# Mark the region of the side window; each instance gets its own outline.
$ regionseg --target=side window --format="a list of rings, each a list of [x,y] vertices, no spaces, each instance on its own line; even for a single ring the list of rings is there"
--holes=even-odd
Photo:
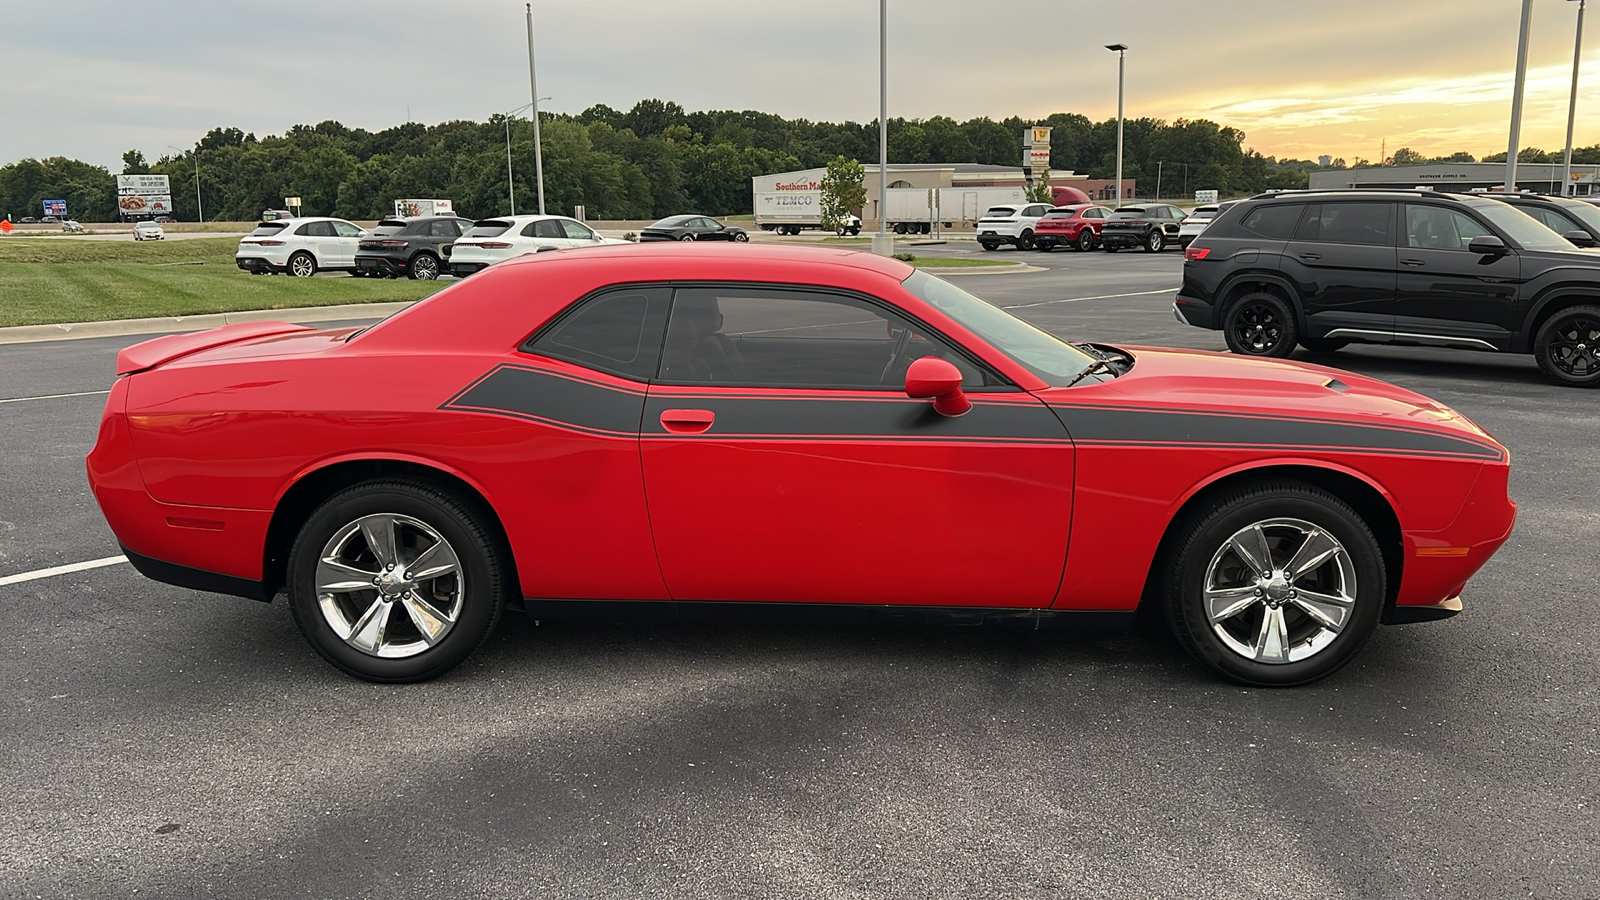
[[[1084,211],[1081,218],[1088,219],[1104,219],[1104,211],[1100,208],[1092,208]]]
[[[474,222],[467,220],[455,220],[454,224],[459,236],[465,236],[474,226]]]
[[[914,359],[934,355],[951,361],[963,374],[963,385],[972,388],[999,383],[937,337],[926,334],[898,314],[860,299],[818,292],[763,289],[733,286],[676,290],[662,356],[661,380],[670,383],[903,391],[906,370]]]
[[[1044,215],[1048,210],[1048,208],[1043,206],[1031,206],[1025,211],[1024,215],[1031,217],[1038,217]]]
[[[563,239],[565,234],[557,220],[553,219],[544,219],[531,223],[532,232],[531,236],[536,238],[557,239]],[[528,230],[524,228],[524,234],[528,235]]]
[[[1296,234],[1296,239],[1322,242],[1390,246],[1390,221],[1392,204],[1384,202],[1331,202],[1312,206]]]
[[[435,237],[453,239],[459,236],[455,224],[448,220],[440,220],[430,223],[428,235]]]
[[[1572,230],[1583,230],[1581,225],[1569,219],[1563,214],[1557,211],[1541,208],[1532,208],[1519,206],[1518,209],[1532,215],[1547,227],[1559,234],[1563,235]]]
[[[297,229],[295,233],[302,236],[313,237],[331,237],[335,234],[331,222],[323,221],[317,221],[304,224]]]
[[[624,288],[607,292],[584,302],[534,339],[524,350],[528,352],[573,363],[635,380],[650,381],[656,373],[670,290],[666,288]]]
[[[352,238],[361,236],[363,230],[351,223],[342,221],[335,221],[326,224],[331,225],[338,237]]]
[[[598,239],[595,233],[587,227],[577,221],[568,219],[559,219],[559,224],[563,230],[565,238],[593,241]]]
[[[1470,217],[1459,211],[1431,205],[1407,204],[1405,213],[1407,246],[1418,249],[1466,250],[1473,238],[1492,234],[1489,230]]]
[[[1299,222],[1304,206],[1296,205],[1263,205],[1247,212],[1239,222],[1239,227],[1247,233],[1272,240],[1288,240],[1295,232],[1295,226]]]

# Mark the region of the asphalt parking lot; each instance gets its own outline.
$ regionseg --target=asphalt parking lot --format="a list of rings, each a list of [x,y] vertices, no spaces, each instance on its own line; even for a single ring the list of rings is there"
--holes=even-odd
[[[0,759],[7,776],[0,812],[0,897],[782,897],[1600,897],[1600,730],[1597,484],[1600,394],[1547,385],[1528,358],[1409,348],[1361,348],[1303,358],[1364,372],[1428,394],[1474,419],[1511,447],[1518,530],[1467,589],[1465,613],[1446,622],[1381,628],[1352,666],[1313,686],[1268,692],[1220,683],[1161,634],[1102,635],[984,628],[540,625],[514,614],[464,666],[430,684],[385,687],[352,680],[321,661],[293,627],[287,608],[157,585],[123,563],[6,585],[5,577],[117,554],[82,474],[117,351],[143,336],[0,347],[0,629],[10,645],[0,659]],[[1180,255],[1016,253],[1047,272],[963,277],[959,285],[1070,339],[1222,350],[1221,334],[1180,326],[1170,313]],[[979,254],[975,246],[909,247],[925,255]]]

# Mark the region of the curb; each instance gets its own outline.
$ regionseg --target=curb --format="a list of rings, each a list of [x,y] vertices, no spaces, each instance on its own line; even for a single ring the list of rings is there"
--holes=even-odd
[[[1011,275],[1050,271],[1048,268],[1034,266],[1024,263],[1012,263],[1001,266],[973,267],[955,267],[947,269],[943,267],[918,267],[918,271],[924,271],[942,278],[956,276],[1003,275]]]
[[[203,330],[241,322],[278,321],[301,323],[385,317],[406,308],[416,301],[390,302],[267,310],[251,310],[198,315],[19,326],[0,328],[0,344],[30,343],[147,334],[157,334]]]

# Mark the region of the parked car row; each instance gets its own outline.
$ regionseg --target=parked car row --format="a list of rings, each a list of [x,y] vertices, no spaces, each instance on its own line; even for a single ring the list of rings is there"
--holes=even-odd
[[[1172,205],[1150,204],[1113,208],[1091,203],[1051,207],[1045,204],[1028,204],[994,207],[987,211],[977,224],[977,240],[984,250],[991,251],[1007,243],[1021,250],[1035,249],[1047,252],[1059,247],[1068,247],[1082,251],[1101,249],[1109,252],[1138,247],[1150,252],[1158,252],[1170,246],[1185,247],[1226,204],[1203,206],[1187,214]]]

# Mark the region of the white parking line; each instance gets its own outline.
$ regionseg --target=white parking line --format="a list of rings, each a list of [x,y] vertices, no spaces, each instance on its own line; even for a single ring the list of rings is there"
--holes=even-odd
[[[1007,305],[1000,308],[1007,309],[1014,309],[1034,307],[1058,303],[1140,296],[1159,294],[1176,294],[1177,288],[1169,288],[1160,290],[1071,298],[1066,298],[1035,303]]]
[[[0,586],[2,586],[61,575],[127,562],[126,556],[119,555],[104,558],[0,577]]]
[[[0,399],[0,404],[75,397],[110,394],[110,390],[104,390],[79,392],[16,398]]]

